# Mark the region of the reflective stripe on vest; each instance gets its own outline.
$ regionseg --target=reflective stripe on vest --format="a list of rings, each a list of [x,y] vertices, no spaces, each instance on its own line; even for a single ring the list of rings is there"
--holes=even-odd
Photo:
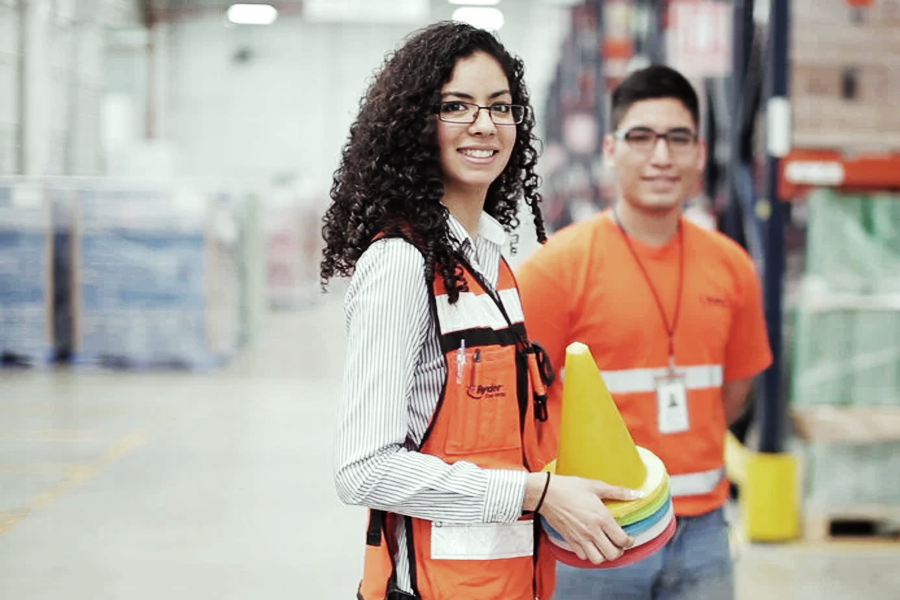
[[[532,556],[534,549],[534,524],[528,520],[511,523],[485,523],[471,524],[433,523],[431,534],[431,558],[438,560],[494,560]]]
[[[438,295],[436,305],[442,333],[445,334],[477,328],[489,328],[497,330],[505,329],[509,325],[499,311],[491,297],[487,293],[477,294],[470,292],[461,292],[456,304],[452,305],[448,303],[446,294]],[[523,311],[517,289],[501,289],[498,295],[512,323],[520,323],[524,321]]]
[[[614,394],[619,393],[643,393],[656,391],[656,381],[668,374],[668,368],[643,368],[613,371],[603,371],[602,376],[610,392]],[[698,365],[696,366],[676,366],[675,370],[677,374],[684,376],[686,388],[695,390],[723,386],[723,369],[721,365]]]
[[[718,485],[725,475],[725,468],[721,467],[707,471],[676,475],[670,475],[671,496],[677,497],[701,495],[710,493],[715,490]]]

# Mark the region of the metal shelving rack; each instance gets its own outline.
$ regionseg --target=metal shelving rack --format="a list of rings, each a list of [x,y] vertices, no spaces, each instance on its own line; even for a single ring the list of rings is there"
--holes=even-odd
[[[753,165],[752,144],[747,136],[752,135],[752,127],[742,127],[741,135],[735,137],[732,156],[733,204],[740,206],[748,248],[757,260],[762,271],[766,314],[774,358],[774,365],[765,375],[765,392],[759,405],[760,452],[779,452],[783,450],[785,431],[785,408],[781,391],[783,299],[783,285],[785,270],[785,226],[789,202],[800,197],[812,187],[831,187],[845,192],[887,191],[900,189],[900,152],[844,154],[839,150],[792,148],[790,144],[789,94],[790,34],[791,0],[771,0],[767,30],[761,106],[766,108],[768,124],[764,175],[758,193],[751,176]],[[752,48],[753,0],[734,0],[735,20],[735,111],[739,123],[745,121],[752,109],[753,82],[747,79],[748,65],[746,59]],[[846,0],[851,7],[862,8],[872,5],[872,0]],[[733,225],[728,233],[734,237]]]
[[[900,152],[846,154],[840,150],[793,148],[791,144],[790,93],[790,64],[791,0],[757,0],[757,4],[769,1],[768,23],[761,29],[754,24],[754,0],[732,0],[734,19],[734,70],[731,105],[737,129],[732,136],[728,176],[729,201],[724,230],[733,238],[742,240],[761,269],[767,325],[774,362],[761,378],[762,388],[755,406],[759,438],[754,457],[758,459],[757,468],[745,468],[746,485],[741,490],[748,536],[755,540],[786,541],[799,535],[796,461],[785,450],[788,410],[782,371],[784,363],[784,284],[786,268],[786,226],[790,204],[814,187],[828,187],[842,191],[863,192],[900,190]],[[765,111],[765,156],[759,156],[753,145],[754,124],[761,110]],[[846,0],[851,8],[862,9],[872,5],[874,0]],[[750,56],[762,49],[761,72],[757,72]],[[753,177],[759,170],[758,159],[764,162],[760,177]],[[754,454],[741,447],[743,454]],[[744,502],[745,492],[751,497]]]
[[[790,63],[792,0],[717,0],[730,5],[733,17],[733,75],[713,82],[721,93],[711,105],[710,143],[727,146],[728,153],[714,165],[716,172],[708,176],[707,188],[713,198],[721,188],[725,198],[720,228],[747,249],[760,269],[766,320],[774,364],[762,374],[755,392],[753,416],[759,441],[751,450],[737,444],[738,458],[734,460],[749,539],[784,542],[799,535],[798,461],[785,451],[788,430],[787,389],[784,380],[784,289],[787,266],[786,237],[791,202],[813,187],[829,186],[844,191],[900,190],[900,153],[845,155],[839,151],[791,147]],[[639,55],[651,63],[666,63],[664,36],[670,0],[630,0],[631,6],[640,13],[642,26],[634,32],[632,41],[620,47],[604,36],[604,0],[585,0],[581,10],[590,10],[597,22],[596,54],[581,57],[579,68],[596,68],[592,107],[597,123],[598,148],[608,107],[606,97],[614,81],[603,74],[602,64]],[[768,8],[765,24],[756,23],[755,8]],[[855,8],[870,6],[874,0],[845,0]],[[755,143],[761,130],[756,125],[764,123],[762,144]]]

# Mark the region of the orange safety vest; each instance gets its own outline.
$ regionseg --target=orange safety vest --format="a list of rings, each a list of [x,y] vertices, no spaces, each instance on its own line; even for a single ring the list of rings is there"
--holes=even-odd
[[[497,293],[491,293],[472,268],[460,257],[468,290],[461,292],[458,302],[451,306],[441,277],[435,277],[431,305],[447,367],[444,389],[418,451],[438,457],[447,462],[467,461],[484,468],[497,469],[539,470],[545,462],[538,454],[538,419],[545,418],[546,380],[540,376],[535,347],[528,342],[516,283],[509,265],[501,259]],[[363,578],[358,591],[358,600],[385,600],[394,583],[394,533],[398,519],[405,520],[413,597],[400,593],[397,598],[429,600],[549,600],[555,583],[555,563],[549,551],[541,551],[543,531],[533,514],[523,515],[519,522],[466,525],[447,524],[372,510],[370,516]]]

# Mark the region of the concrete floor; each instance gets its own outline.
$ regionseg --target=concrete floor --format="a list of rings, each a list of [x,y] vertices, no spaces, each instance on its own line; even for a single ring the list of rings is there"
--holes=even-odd
[[[330,471],[332,432],[343,351],[342,314],[336,297],[304,311],[269,315],[262,337],[228,368],[216,373],[127,373],[72,371],[0,371],[0,600],[152,600],[353,599],[363,553],[364,510],[341,505],[334,494]],[[900,600],[900,543],[740,545],[737,563],[738,600]]]

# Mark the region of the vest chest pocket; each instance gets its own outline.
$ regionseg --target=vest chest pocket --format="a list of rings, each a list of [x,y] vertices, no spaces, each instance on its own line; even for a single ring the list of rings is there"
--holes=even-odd
[[[452,367],[447,387],[444,410],[448,410],[449,416],[446,453],[456,455],[478,454],[507,450],[517,450],[521,447],[515,355],[515,347],[505,347],[475,348],[466,350],[466,359],[461,370],[460,378]]]

